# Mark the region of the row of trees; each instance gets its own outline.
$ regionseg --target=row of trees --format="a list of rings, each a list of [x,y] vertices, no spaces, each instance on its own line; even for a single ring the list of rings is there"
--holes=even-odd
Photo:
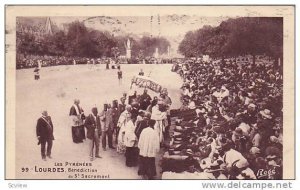
[[[69,25],[67,32],[61,30],[55,31],[52,35],[48,34],[40,37],[32,33],[26,33],[17,31],[17,53],[25,55],[49,55],[66,56],[89,57],[100,57],[104,56],[111,57],[116,57],[119,55],[125,55],[126,50],[125,48],[125,44],[128,38],[132,41],[132,56],[137,57],[152,56],[155,51],[155,48],[159,48],[159,53],[162,54],[167,52],[168,47],[170,44],[165,38],[159,37],[149,37],[145,36],[141,38],[131,37],[127,35],[121,36],[115,36],[108,32],[96,30],[87,27],[81,22],[76,21]]]
[[[195,57],[203,55],[209,55],[214,58],[222,58],[232,56],[232,57],[242,55],[253,55],[253,62],[255,62],[255,56],[264,54],[273,57],[277,60],[283,57],[283,19],[280,17],[240,17],[242,18],[231,19],[224,21],[217,27],[205,26],[199,30],[187,32],[178,49],[180,53],[187,57]]]

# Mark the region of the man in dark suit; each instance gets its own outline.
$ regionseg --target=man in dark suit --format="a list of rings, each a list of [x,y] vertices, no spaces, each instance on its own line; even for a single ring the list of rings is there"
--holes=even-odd
[[[93,108],[92,109],[92,114],[91,114],[86,118],[85,122],[85,126],[87,129],[87,136],[89,147],[89,152],[90,160],[93,161],[94,159],[94,154],[96,158],[101,158],[101,156],[99,154],[99,146],[100,142],[101,130],[100,118],[98,114],[98,111],[96,107],[95,107]],[[95,150],[95,155],[94,153]]]
[[[126,106],[125,102],[126,98],[124,96],[120,98],[121,103],[118,105],[118,110],[120,114],[124,111],[125,111]]]
[[[46,156],[51,159],[51,152],[54,138],[53,133],[53,125],[51,119],[50,115],[49,117],[47,111],[43,111],[42,114],[42,115],[37,121],[36,129],[36,133],[38,140],[38,146],[40,143],[41,147],[41,155],[43,160],[46,161]],[[46,148],[46,143],[47,145],[47,151]]]
[[[137,92],[138,91],[134,90],[134,94],[128,97],[128,104],[131,105],[131,104],[134,100],[135,99],[137,98]]]
[[[113,134],[115,134],[115,141],[116,145],[118,143],[117,141],[118,137],[119,129],[117,126],[119,117],[121,113],[119,110],[119,107],[118,100],[113,100],[112,105],[113,126]]]
[[[104,109],[99,115],[101,120],[102,126],[101,124],[102,134],[102,146],[104,151],[106,151],[107,146],[107,142],[108,140],[108,144],[109,148],[114,149],[116,148],[114,147],[113,146],[113,140],[112,142],[113,136],[113,132],[114,128],[113,121],[113,116],[112,109],[108,104],[104,104]]]
[[[139,138],[141,133],[142,133],[143,129],[147,128],[149,124],[148,124],[151,117],[151,113],[147,112],[145,112],[144,115],[143,120],[138,123],[136,128],[135,129],[135,134],[139,140]]]
[[[149,105],[151,104],[151,100],[152,100],[150,96],[147,92],[147,89],[144,89],[144,93],[140,96],[140,103],[139,101],[140,105],[140,109],[142,110],[146,110]]]

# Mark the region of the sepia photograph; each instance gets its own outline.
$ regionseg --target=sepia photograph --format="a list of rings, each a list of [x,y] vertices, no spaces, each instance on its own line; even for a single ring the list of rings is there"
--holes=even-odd
[[[6,155],[5,172],[6,179],[66,179],[70,180],[109,179],[160,180],[176,179],[225,180],[278,180],[295,178],[294,83],[294,6],[83,6],[33,6],[9,5],[5,7],[6,100],[5,151]]]

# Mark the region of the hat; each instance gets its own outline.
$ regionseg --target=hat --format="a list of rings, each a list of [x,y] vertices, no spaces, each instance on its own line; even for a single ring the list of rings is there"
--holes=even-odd
[[[239,175],[235,177],[237,178],[236,179],[242,180],[245,179],[256,179],[256,177],[252,169],[248,168],[244,169],[246,170],[241,171]]]
[[[275,155],[270,155],[266,156],[267,161],[269,159],[271,159],[269,160],[274,159],[278,157]]]
[[[193,155],[193,151],[191,149],[187,149],[186,153],[189,155]]]
[[[238,160],[234,163],[232,165],[237,167],[238,168],[245,168],[249,166],[249,164],[247,160],[245,159],[241,159],[239,160]]]
[[[248,106],[248,108],[256,108],[256,105],[252,103],[251,102]]]
[[[203,106],[201,109],[197,109],[195,110],[198,116],[199,113],[203,114],[206,113],[206,110]]]
[[[191,109],[196,109],[196,107],[195,102],[191,102],[188,107]]]
[[[182,129],[184,128],[178,125],[175,126],[175,131],[178,131],[176,132],[181,131],[184,130]]]
[[[95,112],[98,112],[97,107],[93,107],[91,111],[93,112],[97,111]]]
[[[214,161],[207,169],[206,172],[210,173],[218,171],[223,171],[225,170],[220,167],[223,162],[222,160],[218,160]]]
[[[277,164],[275,160],[272,160],[268,161],[268,165],[270,166],[279,167],[281,166]]]
[[[179,145],[183,144],[182,143],[181,141],[174,140],[173,143],[174,146]],[[179,147],[174,147],[177,148]]]
[[[130,105],[126,105],[126,110],[131,109],[133,107]]]
[[[275,136],[270,136],[270,141],[274,143],[279,143],[280,142],[278,138]]]
[[[270,147],[267,147],[265,151],[265,155],[267,155],[267,157],[277,156],[277,157],[281,156],[282,152],[279,148],[272,146],[268,146]]]
[[[211,159],[209,157],[202,159],[200,162],[200,167],[204,170],[209,168],[212,163],[211,164]]]
[[[248,89],[254,89],[254,86],[250,85],[252,86],[248,86]]]
[[[195,93],[196,95],[200,93],[200,91],[198,89],[194,91],[194,95]]]
[[[138,115],[142,116],[142,118],[145,114],[145,111],[143,110],[138,110]]]
[[[174,140],[178,141],[182,141],[182,137],[174,137]]]
[[[235,135],[243,135],[243,132],[241,128],[236,128],[234,132]]]
[[[270,119],[272,119],[271,112],[270,110],[266,109],[265,109],[261,111],[260,110],[260,114],[264,117]]]
[[[260,149],[257,147],[252,147],[249,151],[250,154],[260,154]]]
[[[225,86],[223,86],[222,85],[221,90],[227,90]]]

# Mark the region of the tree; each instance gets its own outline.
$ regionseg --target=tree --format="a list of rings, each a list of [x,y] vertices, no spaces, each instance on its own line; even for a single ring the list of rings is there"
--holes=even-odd
[[[36,54],[38,49],[35,36],[34,35],[29,33],[25,33],[17,32],[16,36],[17,36],[16,44],[16,48],[17,54],[24,54],[26,56],[27,54],[31,54],[35,55]]]
[[[256,55],[265,54],[277,58],[282,58],[283,36],[283,22],[282,18],[264,17],[242,17],[240,18],[224,20],[218,27],[205,26],[199,30],[187,32],[179,47],[179,52],[188,57],[194,57],[206,54],[210,55],[211,57],[222,58],[230,56],[249,55],[253,55],[253,62],[254,64]]]
[[[124,35],[115,37],[110,33],[105,31],[101,31],[89,28],[86,27],[83,22],[76,21],[69,24],[67,33],[58,29],[52,34],[43,34],[40,36],[36,36],[30,32],[23,32],[22,26],[17,29],[17,53],[27,55],[27,54],[34,55],[49,55],[64,56],[87,57],[99,57],[104,56],[116,58],[119,54],[125,55],[126,52],[124,44],[130,39],[132,46],[131,48],[132,52],[132,57],[153,56],[156,47],[158,48],[160,54],[166,53],[169,43],[165,38],[159,37],[149,38],[151,37],[145,37],[139,38],[135,36]]]
[[[159,54],[163,54],[167,52],[168,47],[170,44],[168,40],[162,37],[154,37],[144,36],[140,39],[139,44],[140,42],[140,47],[139,47],[142,51],[145,57],[146,56],[153,56],[156,50],[157,47],[159,51]]]
[[[119,56],[120,52],[118,47],[113,47],[112,49],[111,47],[112,54],[113,54],[115,59]]]
[[[115,38],[109,33],[96,30],[91,30],[89,33],[90,38],[91,42],[91,49],[90,56],[94,57],[105,56],[110,56],[108,57],[114,56],[114,53],[112,52],[112,48],[116,47],[117,44]]]
[[[186,57],[193,57],[197,56],[197,50],[196,37],[196,32],[190,31],[188,32],[187,32],[184,38],[179,45],[178,50],[178,51]]]
[[[90,39],[88,30],[82,22],[76,21],[69,25],[69,27],[67,35],[67,55],[83,57],[88,56],[92,54],[94,54],[94,45]]]
[[[52,35],[48,35],[43,38],[42,43],[44,44],[45,48],[44,47],[46,55],[51,55],[64,56],[66,52],[67,48],[67,37],[63,31],[58,31]]]

